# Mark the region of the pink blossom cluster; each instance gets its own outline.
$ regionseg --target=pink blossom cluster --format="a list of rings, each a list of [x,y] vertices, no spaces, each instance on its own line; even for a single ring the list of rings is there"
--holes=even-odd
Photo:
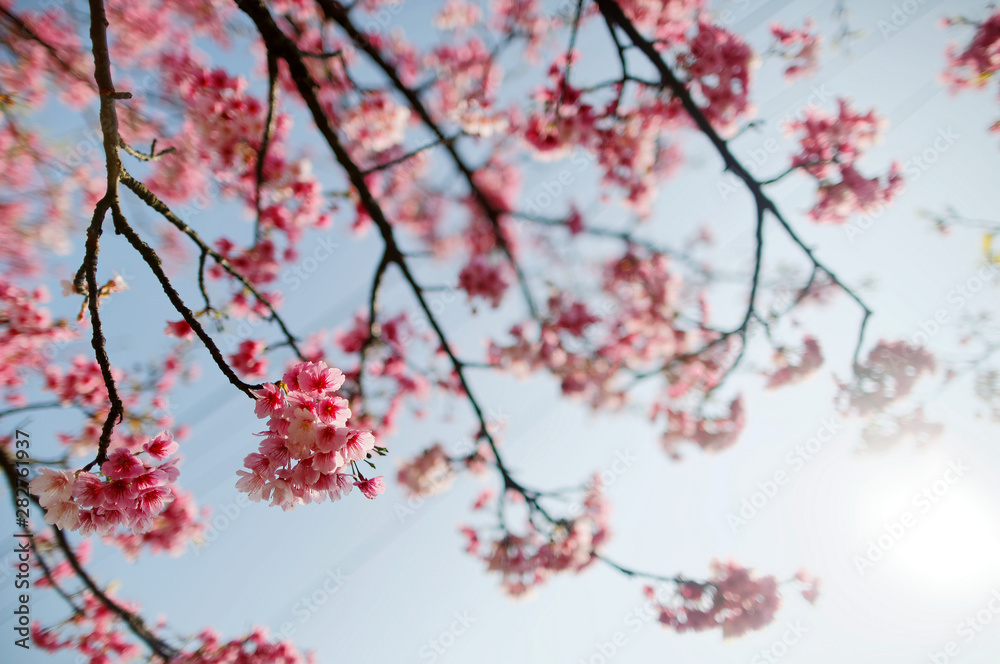
[[[678,54],[678,63],[687,73],[690,80],[689,86],[696,99],[701,102],[704,115],[722,135],[731,136],[739,129],[740,124],[753,116],[757,109],[749,100],[752,71],[759,66],[759,59],[750,46],[739,36],[719,26],[703,21],[698,24],[698,34],[690,41],[689,52]]]
[[[185,361],[176,349],[167,352],[159,363],[127,373],[115,367],[111,371],[130,422],[135,427],[125,431],[119,427],[112,433],[110,449],[124,448],[139,453],[149,438],[142,431],[172,429],[176,440],[182,439],[189,429],[185,426],[175,427],[174,418],[170,412],[168,395],[179,380],[193,380],[198,374],[198,366]],[[76,356],[65,370],[54,364],[46,368],[44,389],[55,392],[63,406],[73,406],[85,409],[88,416],[79,430],[72,433],[59,433],[57,438],[75,455],[92,455],[100,439],[103,426],[110,410],[107,391],[99,365],[83,356]]]
[[[163,53],[158,66],[165,72],[163,85],[177,95],[187,111],[179,132],[167,138],[175,152],[157,160],[146,184],[162,198],[177,203],[205,197],[210,180],[216,180],[225,196],[237,197],[253,215],[259,208],[259,228],[261,234],[249,248],[238,248],[225,237],[218,239],[219,252],[256,287],[276,280],[281,263],[296,260],[297,254],[294,247],[306,229],[327,227],[331,220],[320,186],[307,159],[287,157],[291,118],[279,110],[274,114],[272,134],[263,166],[259,202],[257,198],[257,166],[258,150],[263,140],[267,110],[266,104],[248,92],[246,79],[228,74],[225,70],[204,68],[192,53],[183,50]],[[242,316],[252,309],[260,315],[268,315],[260,302],[247,303],[247,295],[242,288],[232,297],[231,313]],[[213,264],[208,273],[215,279],[230,279],[228,272]],[[279,247],[274,234],[282,234],[288,242],[284,248]],[[265,293],[270,301],[278,305],[278,293]]]
[[[64,256],[71,250],[69,239],[79,222],[77,206],[92,207],[103,192],[103,184],[90,158],[80,156],[72,167],[62,162],[63,155],[45,142],[33,127],[16,122],[13,114],[7,113],[0,125],[0,192],[32,192],[32,196],[4,196],[0,201],[0,268],[8,276],[34,275],[41,271],[43,251],[48,250]],[[7,62],[0,62],[1,71]],[[53,170],[60,176],[53,177]]]
[[[38,476],[29,483],[29,490],[38,496],[39,503],[45,510],[45,522],[67,530],[77,530],[85,536],[95,532],[106,536],[114,534],[120,529],[137,534],[147,533],[156,527],[155,521],[175,496],[170,486],[178,477],[177,460],[165,461],[179,446],[165,430],[144,444],[143,449],[146,459],[126,448],[114,449],[100,468],[100,475],[84,471],[75,473],[43,467]]]
[[[32,643],[44,651],[52,653],[66,650],[78,653],[92,664],[127,663],[144,659],[142,648],[125,637],[127,630],[120,617],[94,594],[86,590],[81,593],[81,610],[56,627],[44,630],[36,620],[31,627]],[[185,650],[176,654],[170,661],[174,664],[316,664],[312,653],[301,654],[290,641],[271,641],[266,628],[256,627],[245,637],[225,641],[212,629],[203,629]],[[130,612],[139,612],[137,603],[122,601],[109,591],[105,595]]]
[[[768,388],[774,388],[792,384],[805,380],[816,372],[823,363],[823,357],[817,340],[810,335],[806,335],[803,340],[803,345],[797,363],[792,363],[785,353],[780,353],[777,359],[780,366],[778,370],[770,374],[767,385]]]
[[[483,298],[494,308],[498,307],[509,285],[505,264],[498,264],[491,261],[482,255],[474,255],[461,271],[458,278],[458,285],[460,289],[466,292],[470,301],[477,297]]]
[[[411,497],[426,497],[447,490],[456,475],[451,461],[440,442],[426,449],[418,456],[401,466],[397,475],[398,482],[405,487]]]
[[[977,26],[977,30],[973,39],[960,53],[953,45],[947,50],[948,66],[943,79],[955,90],[971,88],[983,88],[996,72],[1000,70],[1000,11],[996,11]],[[1000,131],[1000,120],[992,126],[992,131]]]
[[[742,398],[738,397],[730,402],[728,412],[723,416],[715,418],[708,418],[680,410],[666,409],[667,429],[661,437],[661,443],[667,453],[674,459],[680,458],[676,450],[680,442],[691,441],[707,452],[717,452],[729,448],[737,441],[745,426],[746,421]]]
[[[31,563],[35,571],[33,585],[38,587],[51,588],[53,581],[57,584],[66,579],[74,577],[76,573],[71,564],[64,556],[55,563],[52,556],[47,556],[46,561],[49,571],[47,575],[39,561],[41,557],[33,557]],[[35,532],[34,541],[34,550],[44,555],[57,550],[59,546],[51,532],[47,531]],[[81,565],[85,565],[90,561],[92,552],[92,540],[84,539],[75,544],[70,544],[73,553]]]
[[[904,341],[888,342],[881,339],[862,364],[855,366],[855,380],[849,384],[841,383],[841,398],[845,400],[847,409],[852,410],[863,416],[871,415],[884,410],[887,406],[907,397],[921,377],[934,371],[935,363],[933,355],[921,346],[912,345]]]
[[[62,320],[54,321],[48,309],[39,305],[48,300],[48,293],[42,286],[32,291],[24,290],[0,277],[0,386],[4,391],[6,400],[16,405],[22,405],[27,402],[20,391],[24,384],[26,370],[43,370],[48,366],[56,347],[69,341],[78,335]]]
[[[248,454],[244,461],[247,470],[239,470],[236,487],[256,502],[270,499],[270,505],[290,510],[298,504],[338,500],[356,485],[367,498],[374,498],[384,491],[385,486],[381,476],[366,480],[357,469],[357,463],[366,460],[376,446],[372,431],[347,428],[351,413],[347,400],[336,394],[345,381],[344,373],[321,362],[300,362],[289,369],[278,384],[268,383],[255,393],[257,398],[255,412],[258,418],[269,420],[257,453]]]
[[[51,653],[67,650],[80,653],[92,664],[109,664],[113,662],[129,662],[140,657],[142,651],[140,647],[126,638],[120,618],[96,596],[88,590],[83,590],[80,598],[82,611],[76,612],[67,620],[53,628],[45,629],[36,621],[31,624],[31,643],[41,649]],[[139,608],[135,603],[119,601],[110,591],[105,594],[127,610],[135,611]]]
[[[248,247],[239,247],[224,237],[216,241],[216,250],[229,262],[231,266],[253,284],[259,287],[269,284],[277,279],[280,269],[280,260],[290,261],[295,259],[296,253],[290,248],[280,253],[277,246],[271,239],[263,238]],[[267,317],[271,314],[264,304],[241,288],[231,299],[229,309],[232,314],[238,316],[246,316],[251,312],[262,317]],[[216,263],[206,271],[213,279],[225,279],[229,273]],[[280,292],[260,291],[274,306],[280,306],[281,300]],[[266,208],[262,213],[262,220],[268,215]]]
[[[426,377],[412,368],[408,362],[410,344],[419,339],[427,340],[430,336],[416,332],[406,313],[402,312],[378,323],[376,337],[372,342],[364,365],[366,386],[373,381],[385,387],[388,403],[381,412],[377,412],[365,399],[360,388],[359,366],[344,374],[349,381],[350,400],[354,405],[354,421],[358,427],[369,429],[379,438],[394,433],[397,420],[406,399],[423,400],[429,395],[431,385]],[[359,353],[369,337],[370,328],[366,314],[358,313],[355,317],[351,328],[336,335],[336,343],[344,353]],[[451,391],[460,391],[456,386]]]
[[[466,551],[486,561],[488,571],[500,573],[502,590],[513,597],[523,596],[559,572],[579,572],[588,567],[596,560],[595,555],[611,534],[608,526],[609,508],[602,493],[599,480],[595,478],[584,498],[581,514],[573,519],[562,521],[554,525],[550,532],[542,532],[529,522],[526,535],[516,535],[505,531],[483,551],[478,531],[470,527],[460,529],[467,539]]]
[[[112,58],[115,62],[127,63],[133,67],[147,70],[155,69],[162,54],[181,46],[188,47],[192,36],[209,37],[221,46],[229,46],[230,39],[225,27],[235,12],[235,8],[217,0],[202,2],[195,0],[161,0],[155,3],[132,3],[127,0],[110,0],[105,3],[110,22],[118,29],[108,31]]]
[[[236,352],[227,357],[230,366],[244,378],[248,380],[258,380],[266,377],[268,366],[268,360],[264,353],[266,346],[265,341],[246,339],[240,343]]]
[[[490,50],[480,36],[471,34],[465,39],[454,38],[437,45],[422,59],[422,66],[427,70],[435,72],[437,76],[431,90],[430,102],[439,115],[457,123],[464,129],[477,123],[476,114],[489,113],[495,110],[496,94],[503,79],[503,67],[491,59]]]
[[[489,26],[498,31],[499,35],[510,36],[519,36],[524,39],[525,49],[523,56],[528,62],[535,62],[539,59],[542,47],[552,37],[555,20],[549,17],[541,0],[496,0],[492,5],[493,14]]]
[[[73,404],[99,410],[108,403],[108,394],[100,366],[96,360],[83,355],[77,355],[71,361],[71,366],[64,370],[54,363],[45,367],[45,389],[56,394],[60,402],[65,406]],[[115,370],[111,374],[117,382],[121,382],[124,376],[122,372]]]
[[[384,91],[375,91],[363,96],[359,104],[349,108],[341,113],[340,128],[349,139],[357,154],[362,157],[367,153],[380,153],[401,144],[405,137],[405,132],[410,116],[408,108],[397,103]]]
[[[751,571],[733,562],[712,561],[712,577],[706,582],[678,581],[675,595],[665,602],[658,599],[654,587],[646,587],[645,594],[659,610],[659,620],[663,625],[681,633],[689,631],[698,632],[720,627],[725,638],[739,637],[749,631],[761,629],[771,623],[781,603],[777,580],[772,576],[758,577]]]
[[[568,60],[564,53],[554,61],[548,72],[549,86],[536,90],[534,97],[542,108],[529,116],[522,129],[526,142],[534,148],[536,158],[543,160],[561,159],[569,155],[573,148],[581,147],[595,155],[602,172],[602,183],[608,186],[619,187],[626,193],[623,203],[644,217],[649,213],[657,179],[668,176],[680,162],[680,152],[663,138],[667,131],[681,126],[683,115],[680,103],[675,99],[664,101],[659,94],[641,94],[633,105],[622,104],[622,90],[616,88],[618,97],[600,108],[585,100],[582,91],[565,82],[565,67],[579,57],[574,53]]]
[[[789,28],[779,24],[770,25],[770,29],[777,42],[777,48],[784,58],[791,61],[785,72],[786,81],[792,83],[798,78],[812,75],[816,72],[822,44],[822,35],[811,33],[816,28],[811,18],[807,18],[803,29]]]
[[[4,0],[0,6],[17,17],[32,32],[28,35],[5,20],[0,25],[0,40],[12,54],[0,61],[0,88],[6,92],[15,91],[22,102],[34,107],[44,106],[51,90],[59,90],[61,102],[73,108],[80,108],[95,97],[93,80],[88,78],[88,53],[73,26],[75,22],[64,8],[52,4],[41,11],[15,9],[14,2]],[[47,50],[46,45],[50,46],[54,52]]]
[[[467,30],[482,21],[482,8],[467,0],[446,0],[436,15],[434,21],[435,27],[440,30]]]
[[[524,138],[536,151],[536,157],[543,160],[561,159],[568,156],[574,146],[593,144],[596,129],[595,125],[601,115],[591,104],[583,102],[583,93],[565,81],[565,67],[579,59],[579,55],[573,52],[568,59],[565,54],[558,57],[549,68],[548,76],[551,87],[542,87],[535,91],[534,98],[542,106],[542,110],[531,115],[527,120],[524,130]]]
[[[610,261],[605,271],[604,291],[617,302],[613,316],[602,319],[593,314],[585,304],[565,294],[555,295],[549,299],[549,313],[535,339],[528,326],[516,325],[509,331],[515,342],[507,347],[492,343],[489,353],[490,362],[523,375],[544,368],[561,379],[564,394],[587,399],[594,405],[610,406],[621,403],[622,396],[615,380],[625,368],[638,367],[682,351],[686,348],[686,336],[674,328],[676,300],[680,287],[680,278],[670,270],[669,260],[661,255],[646,259],[629,252],[623,258]],[[585,343],[588,336],[596,339],[594,344]]]
[[[829,115],[816,108],[806,109],[804,120],[788,122],[785,130],[790,134],[803,133],[800,142],[802,150],[792,161],[792,168],[801,168],[818,181],[818,201],[808,215],[816,222],[844,223],[851,214],[869,212],[890,203],[903,186],[899,163],[894,163],[885,177],[866,178],[856,169],[856,163],[868,148],[874,144],[886,123],[872,111],[862,115],[855,111],[845,99],[838,99],[838,115]]]
[[[618,3],[628,18],[644,33],[652,33],[656,41],[660,43],[662,49],[677,43],[685,41],[691,30],[701,17],[704,10],[704,0],[624,0]]]
[[[199,512],[193,496],[175,487],[170,487],[171,497],[165,509],[156,516],[153,527],[145,532],[123,532],[112,536],[113,543],[121,549],[129,560],[134,560],[144,548],[153,553],[164,552],[174,556],[182,554],[188,543],[200,537],[205,528],[205,520],[208,515],[208,507]]]
[[[179,664],[315,664],[315,659],[312,653],[301,654],[291,641],[270,641],[267,629],[262,627],[255,627],[246,637],[224,641],[213,629],[206,629],[199,633],[194,641],[193,648],[179,654],[172,662]]]
[[[819,596],[821,584],[821,579],[813,575],[805,569],[800,569],[793,578],[803,584],[801,591],[803,598],[811,604],[815,604]]]
[[[676,447],[683,441],[691,441],[708,451],[717,451],[733,445],[744,428],[745,418],[741,398],[733,399],[725,416],[710,418],[681,398],[694,393],[707,394],[719,385],[735,358],[731,343],[714,343],[719,336],[705,327],[680,327],[677,313],[682,307],[683,282],[668,258],[658,253],[647,257],[630,250],[623,257],[610,261],[605,268],[604,291],[615,303],[613,313],[603,318],[594,315],[585,304],[563,293],[549,298],[549,311],[537,333],[531,325],[514,325],[509,332],[514,341],[506,346],[492,342],[488,353],[489,363],[523,376],[544,369],[560,379],[563,394],[588,400],[594,407],[613,408],[624,404],[626,378],[648,371],[660,372],[667,381],[662,398],[652,407],[652,419],[665,415],[667,428],[662,440],[665,450],[676,458]],[[704,349],[695,356],[687,356],[696,349]],[[708,315],[703,302],[702,317]]]

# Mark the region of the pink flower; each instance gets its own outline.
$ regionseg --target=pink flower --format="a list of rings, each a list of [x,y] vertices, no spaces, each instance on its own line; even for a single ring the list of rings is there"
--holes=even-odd
[[[80,510],[78,505],[70,500],[65,500],[52,504],[46,509],[44,519],[47,524],[54,525],[65,530],[73,530],[78,526]]]
[[[254,392],[257,398],[255,409],[255,415],[259,418],[263,418],[271,415],[280,410],[285,404],[285,399],[284,392],[273,383],[265,383],[263,388]]]
[[[383,480],[383,476],[378,476],[368,479],[355,481],[353,485],[357,486],[364,496],[369,499],[373,499],[385,491],[386,486]]]
[[[194,331],[184,319],[174,322],[168,322],[164,332],[168,336],[175,337],[187,341],[194,340]]]
[[[157,461],[161,461],[172,455],[178,449],[178,445],[167,431],[163,431],[155,437],[143,445],[143,449],[149,454],[151,458]]]
[[[103,506],[104,502],[104,491],[105,485],[100,478],[93,474],[88,472],[81,472],[76,478],[73,488],[73,496],[83,508],[93,508]]]
[[[441,444],[435,444],[410,462],[403,465],[398,472],[398,481],[406,487],[410,495],[414,497],[426,497],[447,489],[450,485],[455,474],[451,466],[451,462]]]
[[[137,458],[135,454],[125,448],[119,448],[110,454],[107,460],[101,466],[102,473],[107,477],[113,479],[130,480],[135,478],[142,474],[145,469],[141,461]]]
[[[248,339],[241,342],[237,352],[228,357],[231,366],[248,380],[257,380],[262,378],[266,375],[268,363],[267,359],[263,354],[266,344],[262,341]]]
[[[55,503],[70,500],[73,493],[74,477],[69,471],[49,469],[44,467],[39,470],[39,475],[29,483],[29,491],[39,497],[39,503],[44,509]]]
[[[459,274],[459,288],[466,291],[470,300],[475,297],[482,297],[491,303],[492,308],[497,308],[509,284],[501,266],[493,265],[484,257],[476,254]]]

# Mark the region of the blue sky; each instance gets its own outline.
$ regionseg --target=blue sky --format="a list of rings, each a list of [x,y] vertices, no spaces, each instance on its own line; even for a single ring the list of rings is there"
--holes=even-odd
[[[130,565],[114,550],[97,546],[91,568],[101,581],[120,583],[119,596],[140,601],[144,617],[166,616],[172,629],[187,634],[210,625],[229,637],[260,623],[275,632],[290,624],[297,645],[316,651],[319,661],[593,663],[698,662],[797,662],[993,662],[1000,651],[1000,516],[998,428],[977,419],[967,384],[945,391],[927,413],[948,425],[945,437],[929,448],[901,446],[881,454],[859,455],[858,423],[834,416],[835,386],[826,372],[802,386],[765,392],[759,377],[747,374],[734,384],[746,388],[748,426],[737,446],[714,457],[684,448],[684,462],[670,461],[643,414],[594,416],[584,407],[560,399],[554,382],[477,372],[472,379],[482,402],[505,427],[503,448],[508,463],[527,486],[561,487],[630,459],[608,489],[615,516],[607,556],[636,569],[702,578],[712,557],[727,557],[785,579],[804,566],[824,579],[820,601],[813,607],[791,592],[772,627],[727,643],[717,632],[678,636],[647,620],[640,584],[598,565],[578,576],[557,576],[528,601],[510,602],[478,561],[464,554],[456,525],[476,520],[468,510],[483,483],[465,476],[446,494],[411,504],[393,482],[380,500],[304,506],[289,513],[239,501],[234,476],[260,427],[245,397],[228,386],[201,351],[202,380],[172,398],[178,420],[194,426],[184,446],[181,484],[219,516],[214,541],[178,559],[149,555]],[[937,27],[942,14],[984,15],[981,2],[849,3],[852,27],[866,31],[847,51],[828,52],[817,75],[790,88],[783,83],[778,62],[765,63],[754,95],[766,125],[733,141],[733,151],[763,179],[785,170],[788,149],[775,120],[847,93],[861,110],[874,107],[891,121],[885,140],[862,164],[883,173],[893,158],[906,162],[913,174],[896,204],[866,227],[818,227],[805,220],[815,189],[804,177],[788,177],[771,192],[797,229],[847,283],[861,285],[875,313],[866,339],[911,337],[942,308],[949,318],[930,346],[953,353],[961,313],[1000,306],[995,279],[972,297],[955,301],[954,290],[976,275],[981,257],[979,235],[961,230],[943,238],[917,213],[953,204],[968,217],[997,218],[998,137],[984,131],[1000,114],[994,91],[953,96],[937,83],[946,42],[970,36]],[[744,193],[719,196],[719,161],[705,140],[693,135],[683,141],[689,165],[659,191],[656,210],[644,233],[666,243],[708,223],[719,240],[714,257],[732,267],[751,267],[753,203]],[[351,239],[341,218],[331,233],[340,246],[288,300],[284,313],[296,331],[343,325],[364,302],[380,244],[376,238]],[[173,316],[144,267],[109,233],[100,265],[130,275],[131,291],[104,306],[110,354],[124,366],[156,349],[146,344]],[[428,410],[453,418],[404,419],[379,472],[394,476],[395,460],[411,457],[433,441],[458,446],[473,428],[466,403],[436,399]],[[762,48],[772,21],[796,25],[808,14],[829,32],[833,2],[742,2],[714,3],[713,12],[732,11],[731,28]],[[802,327],[820,336],[829,372],[846,377],[860,317],[857,308],[841,296],[830,307],[801,314]],[[498,311],[472,320],[464,300],[444,301],[443,321],[467,356],[481,351],[483,334],[496,334],[522,313],[514,297]],[[427,6],[411,1],[386,25],[416,39],[427,30]],[[52,433],[75,416],[61,413],[30,418],[33,450],[55,450]],[[768,266],[788,263],[806,269],[801,258],[773,224],[768,227]],[[788,478],[735,533],[729,518],[778,474]],[[625,214],[617,206],[590,206],[587,173],[573,183],[573,196],[607,225],[620,224]],[[61,602],[38,591],[32,598],[33,616],[50,623],[67,615]],[[3,661],[74,662],[74,657],[13,653],[6,636],[0,644]],[[870,566],[856,562],[886,532],[901,532]],[[386,311],[413,304],[394,278],[385,293]],[[522,200],[535,200],[550,164],[535,164]],[[720,316],[741,314],[743,293],[735,291],[717,300]],[[800,448],[826,430],[833,435],[805,459]],[[53,289],[54,309],[67,315],[76,305]],[[239,213],[224,205],[203,215],[205,223]],[[13,591],[5,578],[0,615],[7,619]],[[316,148],[316,172],[329,173],[329,160]],[[182,275],[182,292],[195,296],[189,270]],[[78,248],[68,259],[57,278],[76,268]],[[86,341],[64,349],[66,356],[87,351]],[[309,256],[320,239],[309,236],[301,253]],[[157,223],[130,202],[128,214]],[[933,147],[941,135],[955,137],[944,150]],[[913,161],[932,149],[935,163]],[[773,138],[782,148],[761,158]],[[79,131],[66,121],[66,141]],[[917,498],[926,488],[937,500]]]

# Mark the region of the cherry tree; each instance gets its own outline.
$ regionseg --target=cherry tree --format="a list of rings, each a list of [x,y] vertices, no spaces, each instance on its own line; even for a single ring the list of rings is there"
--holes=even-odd
[[[664,454],[677,461],[738,446],[748,416],[742,391],[756,386],[783,391],[814,377],[837,384],[836,409],[863,422],[866,447],[881,450],[908,436],[926,442],[941,431],[922,411],[927,387],[976,371],[978,397],[999,416],[1000,371],[990,366],[1000,342],[979,333],[969,356],[944,360],[911,339],[872,339],[866,331],[875,312],[859,289],[799,233],[808,225],[841,225],[890,205],[906,182],[901,164],[865,158],[886,128],[884,116],[859,98],[808,107],[781,128],[787,138],[773,176],[761,179],[733,151],[732,140],[757,128],[755,80],[769,69],[791,82],[814,73],[829,42],[851,38],[848,25],[829,30],[826,17],[800,25],[772,25],[766,44],[736,34],[704,0],[448,0],[433,5],[432,24],[389,30],[400,0],[174,0],[36,4],[0,0],[0,297],[5,417],[58,409],[74,413],[75,425],[50,444],[5,431],[0,455],[22,533],[32,535],[33,582],[65,599],[68,618],[32,622],[23,647],[77,651],[88,661],[301,662],[312,658],[262,629],[222,637],[211,628],[182,637],[87,570],[93,543],[118,548],[130,559],[188,552],[203,534],[208,513],[184,487],[183,447],[199,430],[175,419],[169,400],[201,372],[224,376],[261,432],[246,444],[244,467],[227,470],[235,487],[263,509],[336,511],[336,500],[378,499],[394,480],[413,498],[441,493],[461,474],[478,476],[484,488],[456,542],[512,597],[542,591],[551,578],[601,565],[617,571],[655,602],[660,624],[678,632],[713,630],[732,638],[770,625],[787,596],[817,601],[821,581],[805,569],[787,580],[730,560],[705,561],[706,574],[693,579],[672,570],[639,570],[605,552],[614,524],[599,474],[570,487],[530,485],[515,471],[477,385],[481,374],[546,377],[565,398],[626,418],[637,408],[659,429]],[[711,260],[715,239],[709,225],[682,237],[669,230],[659,192],[676,174],[694,169],[684,153],[693,141],[709,145],[716,161],[702,173],[721,196],[743,199],[747,213],[724,224],[749,231],[753,262],[746,271]],[[327,228],[367,252],[370,271],[339,275],[334,286],[364,283],[367,305],[329,329],[298,329],[283,315],[329,245],[308,244]],[[985,87],[1000,65],[1000,14],[945,21],[963,43],[941,53],[943,83],[955,89]],[[154,297],[162,337],[150,343],[144,366],[121,365],[105,311]],[[797,316],[845,300],[855,311],[856,339],[849,357],[830,357],[822,330],[802,331]],[[415,413],[432,419],[468,417],[469,445],[413,439],[399,423]],[[139,293],[101,257],[110,241],[141,262],[158,286],[155,294]],[[492,321],[475,351],[432,298],[444,289],[468,319]],[[51,117],[82,117],[85,150],[65,147],[45,129]],[[771,192],[795,178],[811,187],[811,209],[790,208]],[[805,271],[768,269],[767,248],[787,242]],[[541,171],[550,185],[546,199],[524,200],[526,178]],[[593,178],[591,192],[569,186],[567,164]],[[90,342],[87,355],[62,352],[76,339]],[[935,217],[940,229],[961,224],[960,214]],[[59,297],[48,290],[67,265]]]

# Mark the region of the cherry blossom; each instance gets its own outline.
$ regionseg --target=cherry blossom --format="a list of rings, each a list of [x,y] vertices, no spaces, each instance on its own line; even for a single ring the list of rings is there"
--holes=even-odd
[[[785,59],[791,60],[791,64],[786,68],[785,73],[786,80],[791,83],[800,77],[810,76],[816,72],[823,41],[822,35],[809,33],[816,28],[812,20],[807,18],[803,29],[787,28],[779,24],[770,25],[771,34],[775,37],[778,48]]]
[[[995,12],[977,26],[977,30],[971,42],[962,50],[952,45],[947,51],[948,65],[943,78],[953,91],[969,88],[984,88],[994,73],[1000,70],[1000,12]],[[992,126],[992,131],[1000,131],[1000,120]],[[946,26],[954,23],[946,20]],[[955,25],[961,21],[954,21]]]
[[[287,511],[299,504],[338,500],[357,485],[366,497],[373,498],[385,489],[381,477],[365,480],[356,469],[356,464],[368,458],[375,449],[375,440],[371,431],[351,429],[346,426],[352,414],[347,401],[336,394],[346,380],[344,374],[321,361],[298,363],[290,368],[279,383],[266,383],[263,388],[255,392],[257,399],[256,413],[259,418],[269,420],[257,453],[248,454],[244,461],[247,470],[239,470],[236,487],[255,501],[270,500],[270,506],[280,506]]]
[[[818,222],[844,223],[852,214],[880,209],[892,201],[903,185],[900,164],[894,163],[884,177],[866,178],[857,170],[855,163],[878,139],[886,123],[872,111],[862,115],[855,111],[846,99],[838,99],[838,116],[829,115],[816,108],[807,109],[803,120],[790,121],[784,128],[789,135],[803,133],[800,142],[803,151],[792,160],[792,168],[800,168],[817,180],[819,200],[809,214],[810,218]]]
[[[739,637],[749,631],[762,629],[774,620],[774,615],[781,603],[777,580],[773,576],[758,577],[751,571],[733,562],[713,561],[711,566],[712,576],[707,582],[678,581],[676,593],[665,602],[660,600],[655,589],[649,585],[645,592],[659,611],[658,621],[679,633],[720,628],[725,638]]]

